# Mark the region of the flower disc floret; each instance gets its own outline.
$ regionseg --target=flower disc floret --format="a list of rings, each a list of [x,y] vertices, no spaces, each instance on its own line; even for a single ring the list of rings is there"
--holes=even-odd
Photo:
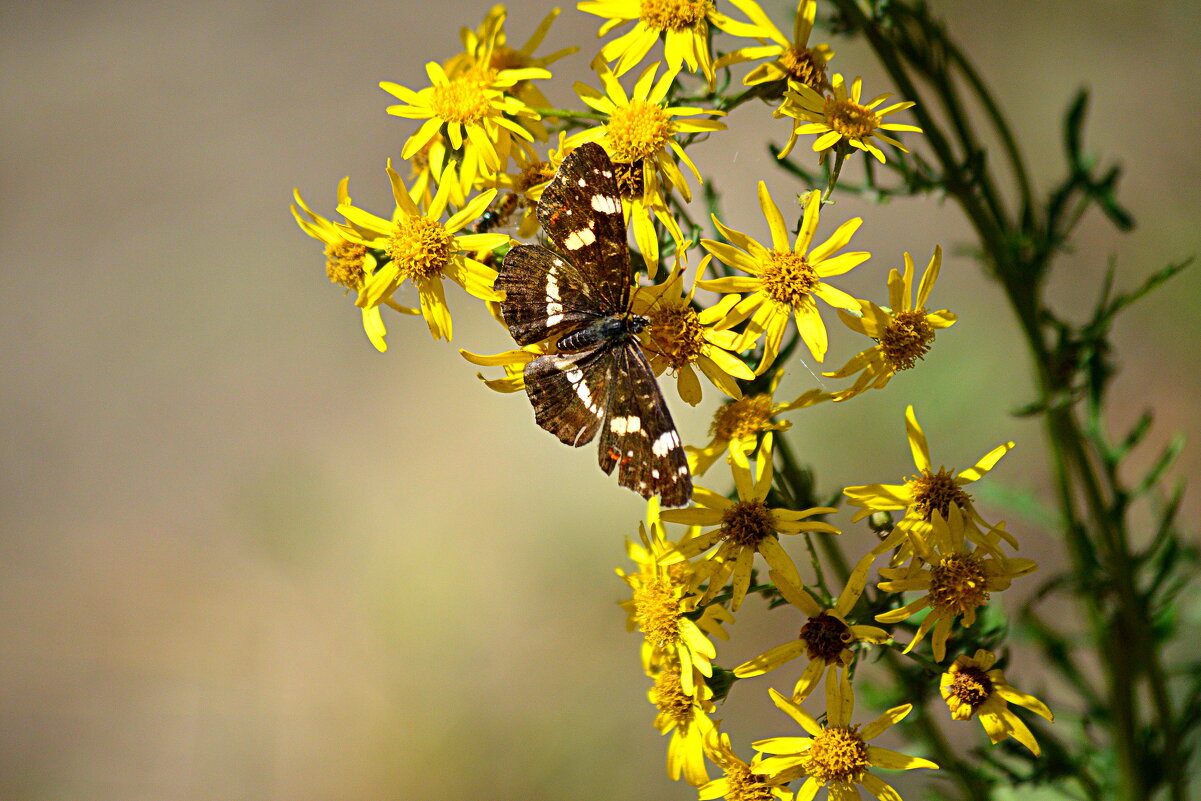
[[[694,362],[701,354],[706,343],[704,336],[704,327],[697,312],[689,306],[665,306],[651,314],[650,336],[655,346],[667,360],[671,369],[678,370]]]
[[[769,255],[762,277],[764,293],[772,300],[782,305],[795,308],[800,305],[820,282],[819,277],[804,255],[792,252],[772,250]]]
[[[825,115],[827,124],[831,130],[840,133],[845,138],[861,138],[870,136],[879,124],[879,120],[875,113],[867,107],[848,99],[840,99],[834,97],[826,99],[825,108]]]
[[[853,642],[855,638],[850,628],[843,620],[824,612],[810,618],[800,629],[799,639],[805,641],[808,659],[819,659],[830,665],[839,661],[848,643]]]
[[[942,558],[937,566],[932,569],[929,594],[933,606],[954,615],[961,615],[984,605],[990,598],[987,583],[989,578],[981,558],[972,553],[955,553]]]
[[[954,674],[946,693],[962,704],[954,709],[953,718],[957,720],[968,720],[982,704],[992,696],[994,689],[993,683],[985,671],[973,666],[958,669]]]
[[[653,580],[636,589],[634,595],[635,609],[640,628],[649,643],[668,644],[676,642],[680,636],[679,623],[680,606],[676,590],[663,580]]]
[[[343,240],[327,243],[325,250],[327,275],[332,283],[338,284],[356,292],[361,288],[366,275],[365,263],[368,249],[360,244]]]
[[[935,474],[928,470],[912,479],[912,508],[917,515],[927,521],[931,520],[933,513],[937,510],[945,519],[949,514],[949,508],[953,504],[965,510],[971,509],[971,496],[963,490],[951,471],[941,468]]]
[[[656,677],[655,684],[652,692],[656,706],[660,712],[666,713],[680,726],[686,727],[693,717],[693,710],[694,698],[683,689],[680,677],[680,671],[675,668],[670,668],[660,672]]]
[[[713,7],[711,0],[641,0],[639,19],[651,27],[661,30],[679,30],[692,28],[704,21]]]
[[[744,763],[730,765],[725,772],[725,778],[727,782],[727,787],[724,797],[729,801],[774,801],[775,797],[771,787],[763,777],[753,774],[749,766]]]
[[[488,112],[491,102],[483,87],[489,84],[483,81],[483,76],[468,74],[447,84],[434,87],[431,106],[436,115],[443,120],[464,124],[476,123],[484,118]]]
[[[634,162],[654,155],[664,148],[672,136],[672,119],[660,105],[635,98],[627,105],[617,107],[612,113],[606,127],[606,132],[614,160],[620,162]]]
[[[896,371],[911,369],[929,350],[935,337],[934,329],[930,323],[924,310],[904,311],[895,315],[879,340],[884,355],[892,369]]]
[[[398,267],[402,276],[412,280],[437,277],[442,274],[456,250],[453,237],[442,224],[428,217],[405,216],[398,220],[386,250]]]
[[[721,538],[730,542],[739,547],[755,548],[765,539],[772,536],[776,529],[776,518],[762,500],[753,499],[735,503],[725,510],[722,516],[721,531]]]
[[[806,47],[793,45],[787,48],[779,55],[780,66],[791,79],[819,91],[829,87],[825,58]]]
[[[828,727],[813,738],[813,742],[803,766],[809,775],[823,783],[850,784],[860,784],[870,764],[867,745],[859,734],[859,725]]]
[[[775,410],[771,394],[757,394],[723,404],[716,412],[709,433],[716,438],[727,441],[753,436],[778,427],[771,420]]]

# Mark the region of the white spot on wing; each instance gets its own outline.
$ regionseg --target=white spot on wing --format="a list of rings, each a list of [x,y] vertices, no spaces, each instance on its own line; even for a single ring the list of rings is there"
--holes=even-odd
[[[620,213],[621,207],[619,199],[615,197],[597,194],[591,198],[591,205],[594,210],[601,213],[610,214],[615,214]]]
[[[610,419],[610,429],[614,434],[623,435],[638,432],[641,428],[641,421],[639,417],[631,415],[624,417],[618,416]]]
[[[660,435],[652,445],[652,451],[655,456],[664,457],[674,448],[678,447],[681,444],[677,434],[674,430],[669,430]]]
[[[582,229],[569,235],[564,242],[564,246],[569,250],[577,250],[583,247],[593,244],[596,240],[595,234],[589,229]]]

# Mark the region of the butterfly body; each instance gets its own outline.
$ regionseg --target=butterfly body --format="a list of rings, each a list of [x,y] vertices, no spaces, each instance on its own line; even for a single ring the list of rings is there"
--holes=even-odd
[[[500,309],[512,336],[520,346],[549,341],[554,352],[532,360],[524,369],[525,386],[538,424],[567,444],[579,447],[600,435],[598,458],[601,469],[608,474],[618,467],[618,483],[648,497],[659,494],[665,507],[686,504],[691,495],[691,480],[683,447],[653,372],[639,344],[638,334],[651,324],[649,318],[632,312],[630,263],[622,208],[611,162],[601,146],[591,143],[578,147],[565,160],[540,199],[536,214],[555,249],[537,245],[516,245],[507,252],[495,286],[506,293]]]

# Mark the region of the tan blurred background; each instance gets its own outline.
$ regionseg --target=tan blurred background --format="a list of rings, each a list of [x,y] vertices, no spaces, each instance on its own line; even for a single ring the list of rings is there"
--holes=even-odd
[[[388,213],[384,158],[396,155],[413,125],[386,115],[378,80],[423,86],[423,63],[456,53],[460,25],[478,25],[488,3],[6,3],[0,11],[3,262],[3,460],[0,514],[0,799],[487,799],[694,798],[663,775],[664,741],[652,728],[635,636],[624,633],[614,566],[623,563],[622,537],[635,534],[642,503],[596,471],[593,452],[571,452],[535,427],[525,398],[488,393],[450,345],[432,342],[419,320],[393,318],[387,356],[370,348],[350,302],[325,281],[320,247],[297,229],[286,208],[294,185],[323,213],[332,213],[336,181],[349,173],[355,200]],[[1054,291],[1070,312],[1084,311],[1112,254],[1127,288],[1160,265],[1200,251],[1196,57],[1201,16],[1194,0],[942,3],[938,4],[1014,119],[1043,190],[1060,174],[1061,112],[1079,85],[1094,89],[1087,145],[1126,166],[1121,195],[1141,226],[1122,238],[1094,215],[1059,266]],[[905,404],[915,403],[939,462],[960,467],[1010,437],[1020,443],[992,478],[997,487],[1047,492],[1038,424],[1007,415],[1032,399],[1025,354],[998,294],[967,258],[949,257],[935,298],[961,314],[919,371],[854,404],[796,414],[793,439],[826,488],[898,477],[911,469],[901,421]],[[1158,409],[1157,444],[1173,431],[1197,432],[1201,282],[1195,269],[1125,315],[1115,334],[1122,370],[1112,418],[1126,425],[1148,404]],[[877,254],[843,285],[876,298],[904,249],[924,263],[936,241],[953,253],[968,240],[957,210],[928,199],[868,209],[843,199],[835,216],[869,215],[855,245]],[[741,134],[697,150],[701,170],[725,190],[732,225],[764,235],[751,179],[765,176],[779,199],[803,189],[772,170],[760,142],[786,134],[760,107],[745,106],[728,121]],[[754,684],[721,711],[745,755],[749,740],[790,731],[763,692],[794,677]],[[731,666],[794,633],[796,622],[747,603],[741,635],[718,656]],[[559,72],[585,79],[598,18],[566,10],[543,49],[585,45]],[[507,347],[506,336],[454,291],[455,346],[489,353]],[[837,69],[865,75],[869,94],[888,88],[861,48],[835,41]],[[1054,564],[1060,548],[1021,518],[1010,518],[1028,553]],[[510,6],[510,39],[521,44],[546,9],[528,2]],[[677,412],[686,440],[703,440],[714,397],[710,389],[700,412]],[[1047,689],[1036,665],[1009,676],[1030,692]],[[830,361],[838,365],[860,344],[836,331]],[[800,392],[814,381],[797,362],[784,391]],[[1196,474],[1201,457],[1190,447],[1176,475]],[[765,5],[786,28],[786,5]],[[551,99],[570,102],[565,79]]]

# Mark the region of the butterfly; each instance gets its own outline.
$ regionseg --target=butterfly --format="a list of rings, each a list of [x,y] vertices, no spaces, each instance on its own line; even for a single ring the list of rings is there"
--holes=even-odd
[[[618,482],[647,498],[659,495],[663,506],[683,506],[691,498],[692,484],[685,451],[656,378],[640,346],[637,335],[651,324],[649,318],[631,311],[631,279],[626,227],[612,162],[600,144],[586,143],[569,153],[542,194],[535,212],[554,250],[541,245],[516,245],[505,254],[495,286],[506,293],[500,309],[513,340],[523,346],[547,340],[554,351],[532,360],[524,368],[524,384],[538,424],[569,445],[579,447],[599,436],[599,466],[608,475],[618,468]]]

